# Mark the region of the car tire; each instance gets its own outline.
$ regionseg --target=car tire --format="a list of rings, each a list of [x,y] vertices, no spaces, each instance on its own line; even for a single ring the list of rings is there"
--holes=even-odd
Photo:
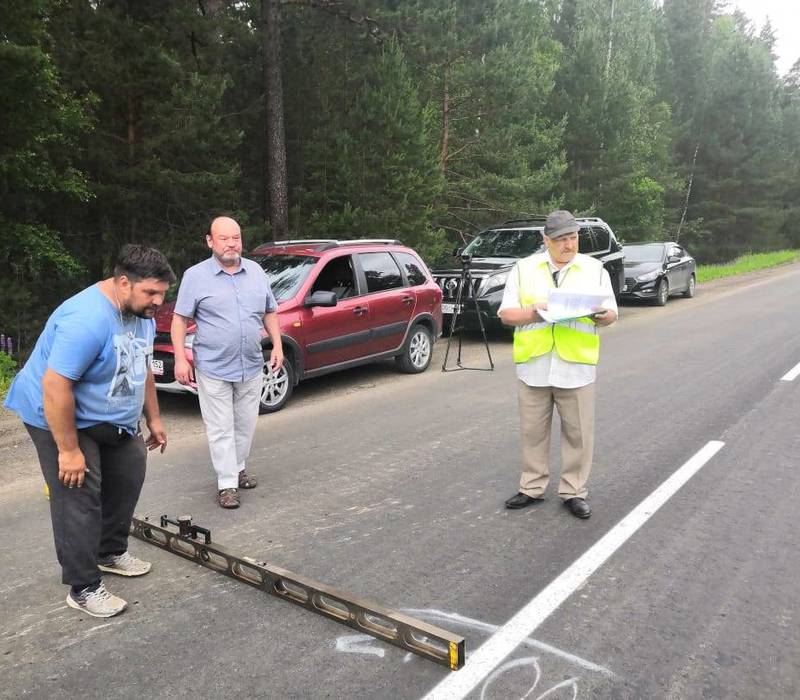
[[[654,299],[654,304],[657,306],[662,306],[666,305],[669,295],[669,287],[668,283],[666,279],[662,278],[658,286],[656,296]]]
[[[616,302],[619,303],[621,294],[620,287],[619,277],[615,274],[611,279],[611,283],[614,296]]]
[[[416,324],[412,328],[404,345],[402,354],[396,357],[397,366],[403,373],[422,373],[430,366],[432,358],[433,341],[431,332],[427,327],[421,324]]]
[[[692,298],[695,296],[696,284],[696,278],[694,273],[690,277],[688,285],[686,291],[682,293],[685,298]]]
[[[270,368],[268,355],[262,367],[262,377],[263,381],[259,406],[259,410],[261,414],[277,412],[283,408],[289,400],[293,392],[295,372],[290,360],[286,358],[282,366],[277,372],[273,373]]]

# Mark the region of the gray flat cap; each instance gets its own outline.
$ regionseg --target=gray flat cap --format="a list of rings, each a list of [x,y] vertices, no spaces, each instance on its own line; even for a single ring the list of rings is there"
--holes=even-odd
[[[556,210],[547,215],[544,231],[544,234],[551,239],[556,239],[568,234],[575,233],[579,230],[579,226],[575,218],[571,212],[564,210]]]

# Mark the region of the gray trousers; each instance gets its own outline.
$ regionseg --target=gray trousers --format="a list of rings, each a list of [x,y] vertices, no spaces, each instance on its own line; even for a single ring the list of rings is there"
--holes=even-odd
[[[562,466],[558,491],[559,497],[565,500],[574,497],[587,498],[586,484],[592,467],[594,436],[594,412],[595,398],[594,383],[574,389],[564,389],[553,387],[532,387],[519,380],[518,393],[523,447],[523,472],[521,477],[519,491],[534,498],[543,496],[549,480],[549,460],[551,428],[554,407],[557,407],[561,422],[561,442]]]
[[[78,444],[84,455],[88,470],[82,488],[68,488],[58,480],[58,449],[50,431],[25,424],[36,449],[44,478],[50,493],[50,511],[57,558],[62,568],[62,582],[75,587],[84,587],[95,583],[101,579],[101,573],[97,566],[98,559],[127,552],[130,524],[145,477],[147,451],[141,435],[133,436],[109,424],[103,423],[90,428],[78,430]]]
[[[257,421],[263,379],[260,374],[253,379],[241,382],[233,382],[212,378],[195,371],[201,412],[206,430],[212,464],[217,475],[218,489],[238,488],[238,473],[244,470],[249,455]]]

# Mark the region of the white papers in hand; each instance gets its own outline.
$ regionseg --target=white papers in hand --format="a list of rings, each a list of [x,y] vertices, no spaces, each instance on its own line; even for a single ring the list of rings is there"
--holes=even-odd
[[[553,323],[569,321],[588,316],[596,312],[597,308],[604,306],[605,302],[609,301],[610,295],[599,288],[595,290],[569,290],[556,288],[550,290],[548,298],[548,307],[545,311],[540,309],[538,313],[545,321]]]

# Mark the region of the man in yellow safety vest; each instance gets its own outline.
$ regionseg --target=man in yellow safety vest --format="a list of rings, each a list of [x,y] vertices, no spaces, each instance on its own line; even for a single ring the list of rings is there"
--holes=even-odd
[[[523,447],[523,470],[518,493],[504,502],[509,509],[520,509],[541,501],[549,480],[549,454],[553,406],[557,407],[561,422],[562,468],[558,492],[561,499],[574,516],[585,519],[591,515],[586,486],[592,465],[594,430],[594,386],[600,343],[597,327],[611,325],[617,318],[617,307],[609,275],[600,261],[579,253],[578,223],[570,212],[558,209],[547,216],[543,239],[547,251],[522,258],[509,275],[498,314],[503,323],[514,327],[513,357],[517,367],[519,404]],[[593,315],[556,323],[548,322],[538,311],[546,312],[549,291],[556,287],[571,290],[601,290],[609,295]]]

